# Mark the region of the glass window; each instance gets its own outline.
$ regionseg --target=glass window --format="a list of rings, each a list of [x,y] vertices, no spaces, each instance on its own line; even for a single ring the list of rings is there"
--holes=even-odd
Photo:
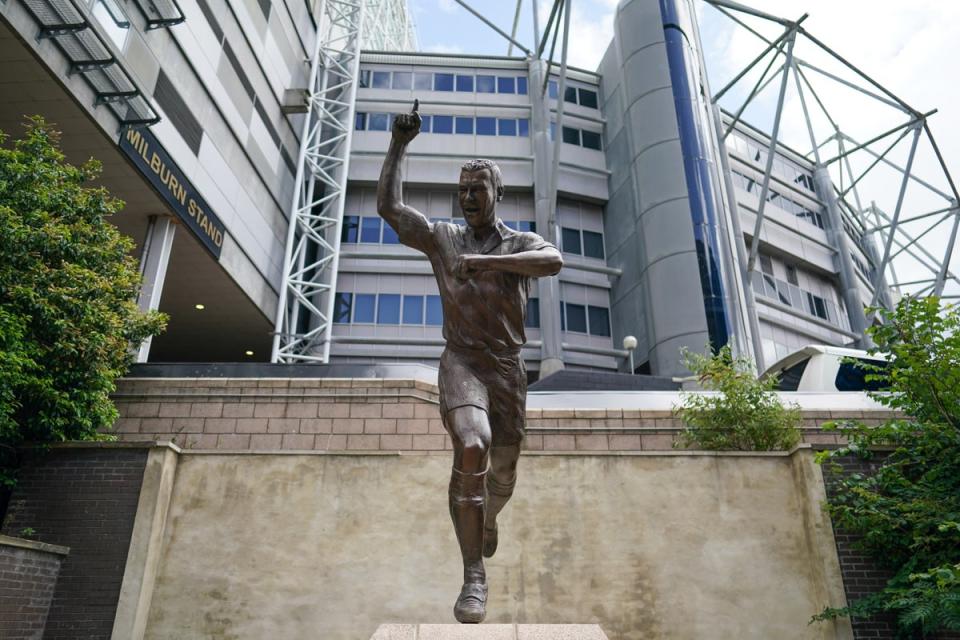
[[[517,93],[521,95],[526,95],[528,91],[527,90],[527,77],[516,77],[517,89]]]
[[[428,91],[432,89],[432,74],[428,72],[413,72],[413,87],[415,90]]]
[[[505,226],[513,230],[518,230],[518,223],[514,221],[504,221]]]
[[[449,134],[453,132],[453,117],[444,115],[434,115],[432,119],[432,133]]]
[[[479,135],[486,135],[491,136],[496,135],[496,118],[490,117],[476,117],[476,133]]]
[[[423,325],[424,296],[415,296],[403,295],[403,307],[402,324]]]
[[[391,84],[391,75],[389,71],[373,71],[372,76],[372,88],[378,88],[389,89]]]
[[[773,275],[773,269],[772,260],[770,256],[761,254],[759,258],[761,269],[764,274]]]
[[[566,303],[566,310],[567,314],[566,323],[568,331],[582,333],[587,333],[587,326],[586,309],[584,305]]]
[[[436,91],[453,91],[454,87],[454,74],[436,73],[434,75],[434,84],[433,89]]]
[[[538,298],[528,298],[526,308],[525,327],[534,328],[540,328],[540,323],[539,302]]]
[[[372,131],[387,131],[389,128],[389,119],[388,114],[378,113],[368,114],[368,129]]]
[[[382,244],[399,244],[399,239],[396,231],[391,227],[389,223],[384,222],[383,227],[383,233]]]
[[[421,115],[421,132],[427,133],[431,131],[431,115]]]
[[[517,123],[515,119],[498,119],[498,134],[501,136],[516,136]]]
[[[612,334],[610,332],[609,311],[607,308],[592,306],[588,306],[589,331],[591,335],[597,336],[608,337]]]
[[[551,121],[550,126],[549,135],[552,142],[555,138],[556,128],[556,123]]]
[[[355,294],[353,308],[353,323],[373,323],[375,318],[376,294]]]
[[[507,94],[512,94],[516,93],[516,83],[514,77],[497,77],[497,89],[498,93]]]
[[[533,221],[520,221],[518,224],[518,230],[523,231],[536,232],[536,223]]]
[[[365,243],[380,243],[381,219],[378,217],[373,217],[363,216],[361,223],[361,229],[360,242]]]
[[[797,269],[795,265],[786,265],[786,273],[788,282],[793,285],[798,285],[798,278]]]
[[[456,75],[456,91],[461,92],[474,92],[474,77],[471,75]]]
[[[366,127],[366,122],[367,114],[362,112],[357,112],[355,115],[355,130],[364,130]]]
[[[529,119],[517,119],[518,127],[518,135],[522,137],[528,137],[529,133]]]
[[[560,312],[561,330],[564,331],[566,330],[566,323],[565,318],[564,305],[563,301],[560,301]]]
[[[562,227],[562,251],[566,253],[572,253],[578,255],[582,255],[580,232],[580,230],[566,227]]]
[[[876,375],[887,376],[890,365],[881,361],[849,358],[842,360],[835,379],[835,385],[838,391],[881,391],[889,389],[889,380],[885,378],[880,380],[866,380],[866,375]],[[876,371],[873,367],[879,367],[882,371]]]
[[[352,305],[352,293],[337,292],[335,296],[334,307],[334,323],[344,324],[350,322],[351,309]]]
[[[575,87],[565,86],[564,97],[565,102],[576,104],[577,102],[577,90]]]
[[[344,217],[341,232],[341,243],[356,243],[358,240],[359,220],[359,216],[349,215]]]
[[[456,116],[456,134],[474,134],[474,122],[472,117],[466,117]]]
[[[476,75],[476,91],[479,93],[495,93],[495,77],[491,75]]]
[[[582,142],[582,146],[586,148],[597,150],[601,150],[601,135],[596,132],[585,130],[581,130]]]
[[[598,97],[596,92],[589,89],[579,88],[578,91],[580,105],[586,107],[596,109],[598,108]]]
[[[548,94],[551,99],[557,99],[558,95],[558,83],[554,80],[550,80],[548,83]]]
[[[377,324],[399,324],[400,318],[400,306],[401,296],[398,294],[386,294],[382,293],[378,295],[377,318]]]
[[[578,129],[564,126],[562,129],[562,139],[564,143],[576,145],[580,145],[580,130]]]
[[[130,23],[120,6],[114,1],[96,0],[92,7],[92,12],[94,16],[104,29],[117,48],[123,50],[126,39],[129,29]]]
[[[359,88],[368,88],[370,85],[370,70],[360,70]]]
[[[426,324],[432,326],[441,326],[443,323],[442,303],[439,295],[428,295],[426,298]]]
[[[791,302],[788,283],[782,280],[778,279],[776,281],[777,298],[783,305],[791,306]]]
[[[582,231],[583,243],[583,255],[587,257],[603,259],[604,257],[603,237],[601,233],[584,230]]]
[[[392,88],[398,90],[410,90],[412,87],[412,72],[393,71]]]

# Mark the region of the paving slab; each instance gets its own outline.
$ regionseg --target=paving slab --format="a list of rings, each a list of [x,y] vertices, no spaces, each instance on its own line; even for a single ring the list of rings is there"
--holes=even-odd
[[[379,627],[370,640],[608,640],[606,635],[597,624],[580,625],[574,624],[539,625],[535,624],[497,624],[475,625],[441,624],[384,624]]]

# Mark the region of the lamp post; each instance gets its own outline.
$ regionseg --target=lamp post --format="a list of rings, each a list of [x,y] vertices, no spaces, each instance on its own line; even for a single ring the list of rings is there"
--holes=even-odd
[[[635,373],[634,366],[634,350],[638,344],[636,337],[629,335],[624,337],[622,344],[624,349],[629,351],[629,368],[631,376]]]

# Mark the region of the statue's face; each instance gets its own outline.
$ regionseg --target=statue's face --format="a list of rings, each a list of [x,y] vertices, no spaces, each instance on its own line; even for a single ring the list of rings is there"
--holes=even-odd
[[[486,168],[474,171],[462,171],[459,183],[459,202],[465,219],[469,226],[476,229],[491,225],[495,220],[495,209],[498,195],[491,171]]]

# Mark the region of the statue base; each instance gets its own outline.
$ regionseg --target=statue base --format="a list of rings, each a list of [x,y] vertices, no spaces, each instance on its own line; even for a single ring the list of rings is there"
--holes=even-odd
[[[606,635],[597,624],[580,625],[576,624],[484,624],[474,625],[452,624],[384,624],[379,627],[370,640],[608,640]]]

